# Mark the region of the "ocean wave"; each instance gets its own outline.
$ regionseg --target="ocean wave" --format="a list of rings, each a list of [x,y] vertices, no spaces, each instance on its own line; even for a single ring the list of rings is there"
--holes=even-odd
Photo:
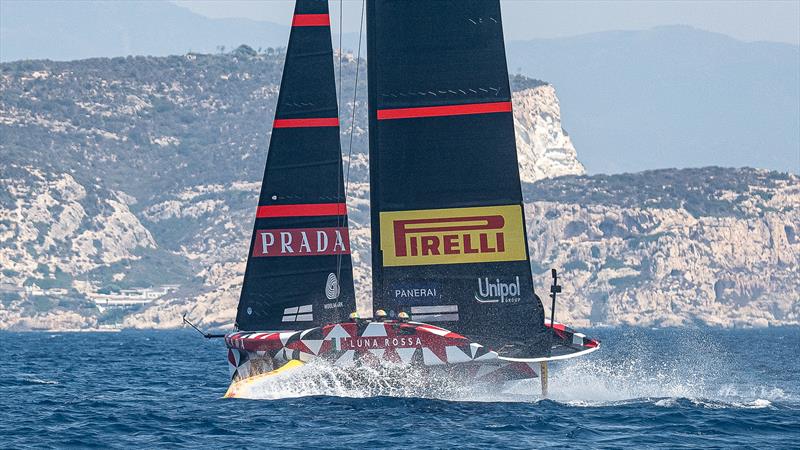
[[[481,387],[459,382],[450,377],[430,373],[418,368],[388,363],[374,366],[362,366],[350,368],[336,367],[323,362],[312,362],[291,370],[248,382],[239,392],[239,398],[272,400],[314,396],[329,396],[355,398],[380,397],[433,398],[447,400],[474,400],[487,399],[490,391],[482,390]]]
[[[61,384],[57,381],[53,380],[45,380],[37,378],[22,378],[21,380],[23,384],[36,385],[56,385]]]
[[[30,345],[18,345],[19,335],[0,333],[0,341],[9,353],[0,363],[0,389],[4,392],[2,408],[12,420],[0,420],[0,438],[7,447],[24,447],[32,442],[43,447],[140,447],[263,447],[266,430],[286,430],[268,435],[272,447],[305,447],[317,445],[321,435],[329,447],[429,447],[433,445],[474,448],[586,447],[789,448],[797,447],[797,424],[800,419],[798,347],[774,342],[781,332],[796,341],[797,330],[716,331],[711,341],[690,330],[649,331],[603,330],[603,349],[579,360],[550,364],[550,399],[541,399],[539,381],[516,382],[501,391],[459,384],[451,377],[428,377],[413,368],[393,367],[358,370],[309,365],[256,384],[246,397],[267,400],[221,401],[229,379],[225,370],[224,347],[219,341],[196,341],[176,332],[134,332],[112,335],[68,334],[59,339],[56,348],[43,332],[23,336]]]
[[[711,409],[725,409],[729,408],[752,409],[758,409],[769,408],[773,406],[771,401],[764,399],[756,399],[752,401],[736,402],[727,402],[711,400],[697,399],[693,399],[692,402],[695,406]]]
[[[740,404],[741,407],[749,409],[757,409],[768,408],[773,406],[771,401],[764,399],[756,399],[756,400],[742,404]]]
[[[698,406],[712,408],[770,408],[774,402],[796,403],[798,399],[787,393],[780,387],[763,384],[761,378],[755,377],[744,367],[728,359],[725,351],[712,340],[696,335],[690,335],[684,339],[676,339],[670,351],[665,354],[663,350],[644,343],[643,339],[630,339],[627,347],[614,351],[598,352],[585,359],[568,360],[551,366],[550,399],[573,406],[607,406],[643,402],[649,402],[658,406],[671,407],[680,404],[680,400],[688,400]]]

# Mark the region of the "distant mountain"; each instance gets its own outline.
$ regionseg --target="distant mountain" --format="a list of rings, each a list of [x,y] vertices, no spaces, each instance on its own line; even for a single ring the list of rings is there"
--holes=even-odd
[[[509,67],[552,82],[566,111],[564,121],[581,153],[581,158],[590,173],[616,173],[666,167],[684,167],[714,165],[759,167],[800,173],[800,47],[787,44],[759,42],[745,43],[723,35],[681,26],[674,26],[642,31],[601,32],[569,38],[508,42]]]
[[[800,173],[800,46],[760,42],[750,43],[680,25],[641,31],[610,31],[565,38],[507,42],[509,67],[529,76],[547,80],[556,87],[567,112],[563,120],[577,146],[582,149],[582,160],[590,173],[616,173],[668,167],[692,167],[710,165],[758,167]],[[165,1],[116,1],[112,2],[62,1],[0,1],[0,61],[43,58],[65,60],[103,56],[184,54],[189,51],[213,54],[223,44],[229,50],[244,42],[254,48],[286,46],[288,26],[242,19],[210,19]],[[346,33],[343,47],[354,49],[357,36]]]
[[[125,0],[103,1],[72,0],[68,1],[50,0],[25,1],[0,0],[0,61],[35,59],[67,60],[135,55],[150,55],[161,56],[191,52],[214,53],[221,45],[230,50],[245,42],[254,47],[283,47],[288,39],[289,26],[245,19],[211,19],[163,0],[139,1]]]

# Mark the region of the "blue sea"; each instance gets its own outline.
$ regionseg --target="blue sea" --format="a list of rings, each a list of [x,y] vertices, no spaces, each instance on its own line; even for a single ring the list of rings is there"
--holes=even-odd
[[[538,386],[519,385],[509,392],[457,392],[450,398],[427,398],[424,393],[394,389],[391,396],[374,396],[380,384],[362,387],[338,383],[331,374],[306,372],[297,383],[290,380],[264,388],[262,400],[222,400],[229,379],[225,348],[221,340],[205,340],[191,331],[125,331],[118,333],[0,333],[0,447],[204,448],[397,447],[451,448],[639,447],[796,448],[800,445],[800,328],[756,330],[676,329],[653,330],[600,328],[588,331],[603,341],[603,348],[583,359],[551,365],[550,399],[538,399]]]

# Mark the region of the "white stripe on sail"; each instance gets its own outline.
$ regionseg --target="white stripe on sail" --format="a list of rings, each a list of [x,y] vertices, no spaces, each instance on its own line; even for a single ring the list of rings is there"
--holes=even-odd
[[[412,318],[414,321],[425,322],[431,322],[454,321],[459,321],[459,314],[425,314],[423,315],[413,315]]]
[[[442,313],[451,313],[458,312],[458,305],[436,305],[434,306],[422,306],[412,307],[411,310],[412,314],[419,314]]]

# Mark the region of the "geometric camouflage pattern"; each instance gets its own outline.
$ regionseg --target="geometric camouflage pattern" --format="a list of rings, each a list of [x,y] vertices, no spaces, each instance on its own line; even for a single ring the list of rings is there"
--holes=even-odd
[[[587,353],[586,349],[594,350],[598,348],[600,343],[598,340],[587,337],[585,334],[577,332],[563,324],[557,323],[553,323],[553,336],[555,340],[551,357],[565,356],[572,357]],[[546,327],[550,328],[550,323],[546,322]]]
[[[292,360],[307,362],[321,359],[340,367],[349,367],[372,361],[384,361],[421,367],[443,366],[477,381],[496,382],[539,377],[539,361],[508,361],[495,352],[456,333],[428,324],[387,320],[383,322],[360,320],[323,326],[300,331],[272,332],[241,332],[229,334],[225,338],[232,381],[237,381],[275,369]],[[598,342],[557,323],[554,336],[556,340],[553,355],[558,359],[575,356],[595,350]]]

